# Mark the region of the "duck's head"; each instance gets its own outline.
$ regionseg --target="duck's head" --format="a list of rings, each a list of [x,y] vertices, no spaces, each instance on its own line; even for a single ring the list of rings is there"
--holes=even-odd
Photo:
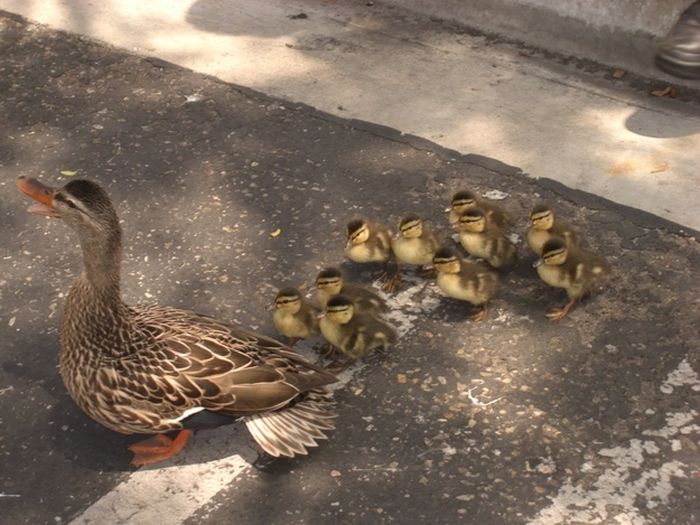
[[[24,177],[20,177],[17,181],[17,188],[38,203],[29,207],[28,211],[40,215],[62,219],[79,234],[81,241],[89,241],[112,240],[120,235],[119,221],[115,210],[106,192],[98,185],[92,181],[81,179],[72,180],[60,188],[53,188],[45,185],[35,179]]]
[[[472,207],[463,212],[458,221],[458,230],[473,233],[479,233],[484,231],[486,227],[486,216],[483,210],[476,207]]]
[[[454,250],[448,247],[443,247],[438,249],[433,258],[433,265],[438,272],[443,273],[459,273],[461,266],[461,260]]]
[[[344,279],[341,271],[337,268],[333,267],[329,267],[319,272],[315,282],[316,288],[332,295],[340,293],[344,283]]]
[[[418,215],[412,214],[408,214],[402,218],[399,224],[399,231],[398,235],[407,238],[417,238],[421,236],[423,232],[423,220]]]
[[[533,264],[535,268],[543,264],[554,266],[558,266],[565,263],[568,255],[568,251],[566,243],[563,239],[558,238],[554,238],[549,240],[543,245],[541,258]]]
[[[298,289],[292,287],[288,287],[280,290],[275,297],[274,308],[286,311],[293,314],[297,313],[301,307],[302,296]]]
[[[340,294],[333,296],[328,302],[324,314],[327,319],[338,324],[347,324],[352,318],[354,314],[354,305],[352,300],[344,295]]]
[[[459,191],[453,195],[451,202],[451,206],[454,211],[459,214],[463,213],[466,210],[476,205],[476,196],[472,191],[462,190],[464,191]]]
[[[353,219],[347,223],[347,245],[357,245],[365,243],[369,239],[370,233],[369,227],[367,221],[363,219]]]
[[[118,291],[119,277],[119,269],[121,258],[121,230],[116,212],[106,192],[96,183],[81,179],[72,180],[60,188],[51,188],[34,179],[21,177],[17,181],[18,188],[38,203],[29,207],[30,212],[41,215],[63,219],[78,235],[82,249],[84,262],[89,281],[95,286],[101,288],[108,287],[113,291]]]
[[[531,224],[535,229],[545,231],[551,229],[554,223],[554,214],[551,208],[545,204],[539,204],[532,209],[530,216]]]

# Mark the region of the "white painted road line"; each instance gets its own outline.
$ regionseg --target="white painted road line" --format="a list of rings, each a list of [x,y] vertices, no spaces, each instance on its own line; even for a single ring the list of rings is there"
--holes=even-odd
[[[140,470],[132,474],[123,482],[92,505],[78,517],[72,521],[70,525],[154,525],[175,525],[183,522],[219,492],[229,486],[234,479],[244,471],[255,458],[254,450],[247,446],[244,435],[246,431],[241,424],[215,430],[197,432],[189,446],[167,466]],[[238,454],[231,455],[233,450],[251,452],[248,461]],[[209,459],[219,456],[223,459]]]
[[[681,443],[672,437],[679,435],[697,435],[699,418],[698,412],[692,409],[687,412],[666,413],[666,426],[659,429],[649,429],[642,432],[643,438],[631,439],[626,447],[604,448],[598,451],[598,455],[608,460],[594,460],[595,463],[612,462],[612,466],[607,468],[593,480],[589,478],[577,484],[568,482],[561,487],[551,505],[541,511],[528,525],[550,525],[556,523],[584,523],[592,525],[614,522],[629,525],[644,525],[647,521],[635,503],[643,502],[648,510],[666,503],[673,489],[671,481],[673,477],[684,478],[688,476],[688,465],[675,459],[654,467],[646,466],[647,459],[658,465],[658,457],[661,452],[666,458],[681,449]],[[677,369],[671,372],[659,389],[667,395],[687,385],[694,391],[700,390],[700,380],[687,361],[683,360]],[[596,468],[590,461],[581,466],[581,472],[591,472]]]

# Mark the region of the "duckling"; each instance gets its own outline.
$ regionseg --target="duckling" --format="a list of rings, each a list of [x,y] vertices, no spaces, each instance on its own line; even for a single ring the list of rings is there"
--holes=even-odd
[[[393,328],[380,319],[366,312],[357,312],[352,300],[348,296],[342,294],[331,297],[327,302],[325,310],[320,316],[320,330],[329,343],[345,354],[349,358],[342,365],[342,369],[346,368],[357,360],[366,356],[371,350],[380,347],[384,350],[388,345],[395,344],[398,338],[397,334]]]
[[[304,339],[319,334],[319,325],[317,317],[319,311],[303,299],[302,295],[297,288],[290,287],[281,289],[277,294],[272,307],[274,310],[272,317],[273,322],[276,328],[280,333],[288,338],[288,345],[292,346],[300,339]]]
[[[485,259],[493,268],[501,268],[514,263],[517,257],[517,248],[505,235],[502,229],[489,221],[487,214],[482,209],[474,207],[466,210],[460,218],[458,225],[460,243],[469,254],[475,257]]]
[[[610,270],[608,263],[601,257],[592,253],[567,245],[566,241],[560,238],[553,238],[543,245],[541,258],[533,265],[537,270],[539,276],[543,281],[551,286],[565,289],[570,301],[562,308],[554,308],[545,315],[551,320],[559,320],[567,314],[579,299],[591,292],[594,283],[606,275]]]
[[[341,293],[349,297],[353,302],[358,311],[368,312],[376,315],[382,313],[389,312],[389,308],[384,299],[374,292],[362,286],[346,282],[342,273],[338,268],[330,267],[321,271],[316,278],[316,297],[318,305],[321,309],[325,309],[327,303],[330,298]]]
[[[545,204],[539,204],[533,208],[530,214],[531,225],[527,233],[527,241],[530,247],[537,255],[541,255],[544,244],[549,240],[556,237],[565,240],[568,246],[579,246],[582,240],[580,234],[575,230],[566,222],[556,217],[551,207]]]
[[[384,264],[384,270],[378,279],[385,281],[382,288],[390,291],[394,289],[395,276],[389,276],[388,265],[392,255],[391,248],[392,231],[385,225],[369,222],[364,219],[354,219],[347,223],[347,241],[345,249],[346,256],[351,260],[358,263],[365,263],[378,262]]]
[[[433,273],[433,269],[427,270],[426,266],[431,264],[434,255],[440,246],[440,242],[436,235],[429,229],[424,226],[424,221],[418,216],[414,214],[408,214],[402,218],[399,224],[399,231],[392,241],[392,250],[396,259],[398,279],[400,283],[399,264],[418,265],[421,273],[427,276]]]
[[[453,194],[448,218],[450,226],[458,223],[460,218],[466,210],[477,207],[483,210],[491,223],[503,228],[511,226],[511,219],[506,211],[497,205],[479,197],[471,191],[463,190]]]
[[[464,261],[450,248],[445,247],[438,250],[433,259],[433,263],[437,272],[437,282],[438,286],[444,294],[450,297],[471,303],[472,305],[481,307],[478,312],[470,317],[475,321],[482,321],[486,317],[488,309],[488,303],[498,289],[499,279],[498,274],[489,268],[480,264]]]

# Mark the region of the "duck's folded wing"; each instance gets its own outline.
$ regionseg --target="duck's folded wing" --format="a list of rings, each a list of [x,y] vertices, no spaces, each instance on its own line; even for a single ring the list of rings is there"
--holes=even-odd
[[[146,385],[150,398],[181,407],[202,406],[210,410],[225,412],[236,416],[276,410],[288,404],[301,394],[336,381],[335,376],[307,362],[295,352],[277,341],[230,326],[210,318],[190,312],[161,307],[160,316],[150,316],[147,326],[154,340],[151,348],[130,361],[139,378],[134,380]]]

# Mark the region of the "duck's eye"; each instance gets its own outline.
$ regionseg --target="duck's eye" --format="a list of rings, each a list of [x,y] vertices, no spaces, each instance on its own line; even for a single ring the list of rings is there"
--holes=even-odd
[[[71,200],[66,198],[61,194],[60,193],[56,195],[55,195],[54,199],[61,202],[66,204],[67,205],[72,208],[77,209],[77,205]]]

